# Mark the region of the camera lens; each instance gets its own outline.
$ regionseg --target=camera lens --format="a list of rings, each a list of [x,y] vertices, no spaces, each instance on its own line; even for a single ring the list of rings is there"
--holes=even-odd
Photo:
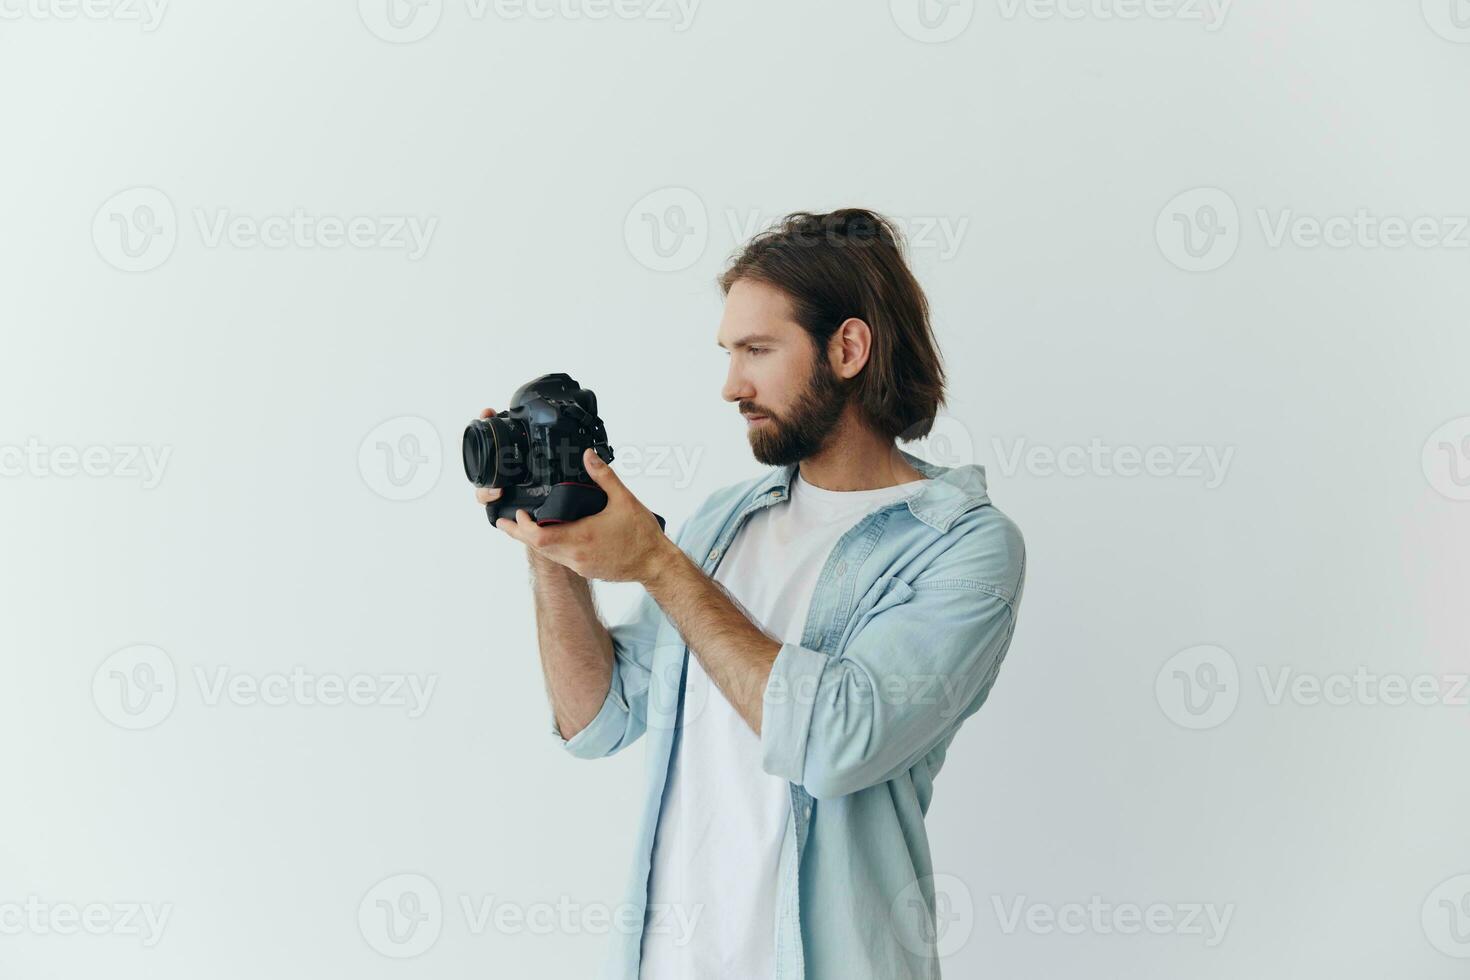
[[[473,484],[483,487],[504,487],[518,484],[524,481],[527,475],[525,471],[529,454],[529,443],[524,425],[513,419],[498,417],[474,420],[465,428],[462,444],[462,453],[466,476]]]

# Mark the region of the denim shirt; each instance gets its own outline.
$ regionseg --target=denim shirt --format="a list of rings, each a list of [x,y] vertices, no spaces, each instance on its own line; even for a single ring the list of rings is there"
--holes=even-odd
[[[776,980],[931,980],[940,976],[932,864],[924,822],[937,774],[960,724],[985,702],[1011,641],[1024,580],[1024,544],[1017,526],[989,502],[982,466],[941,467],[899,450],[905,460],[929,480],[919,492],[867,514],[839,539],[818,578],[800,643],[783,642],[764,688],[761,745],[763,770],[789,781],[791,808],[780,868],[775,922],[748,926],[774,929]],[[646,591],[627,621],[610,628],[615,657],[610,688],[598,715],[569,741],[552,731],[570,753],[581,758],[606,757],[646,736],[647,764],[640,825],[625,905],[643,922],[660,807],[678,732],[685,665],[691,651]],[[787,500],[795,463],[711,494],[675,536],[677,545],[710,576],[751,513]],[[610,980],[638,980],[642,935],[632,928],[615,935],[605,975]]]

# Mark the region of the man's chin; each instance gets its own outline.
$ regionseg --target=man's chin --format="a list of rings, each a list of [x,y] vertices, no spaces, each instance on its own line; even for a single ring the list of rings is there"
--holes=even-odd
[[[770,466],[786,465],[774,451],[777,447],[772,446],[769,441],[757,433],[751,432],[748,436],[749,444],[754,458],[763,465]]]

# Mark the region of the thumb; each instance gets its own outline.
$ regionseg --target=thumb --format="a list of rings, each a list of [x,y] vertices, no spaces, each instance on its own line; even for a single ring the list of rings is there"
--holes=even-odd
[[[610,497],[626,492],[623,484],[613,469],[601,459],[594,450],[590,448],[584,451],[584,465],[594,482]]]

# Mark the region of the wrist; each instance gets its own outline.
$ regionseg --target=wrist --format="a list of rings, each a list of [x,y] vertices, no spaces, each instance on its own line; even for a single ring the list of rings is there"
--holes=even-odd
[[[651,593],[667,581],[670,575],[676,573],[683,563],[689,561],[682,550],[669,538],[661,535],[658,543],[653,549],[639,578],[640,583]]]
[[[533,576],[546,578],[559,576],[575,578],[581,577],[573,570],[539,553],[527,544],[526,549],[527,559]]]

